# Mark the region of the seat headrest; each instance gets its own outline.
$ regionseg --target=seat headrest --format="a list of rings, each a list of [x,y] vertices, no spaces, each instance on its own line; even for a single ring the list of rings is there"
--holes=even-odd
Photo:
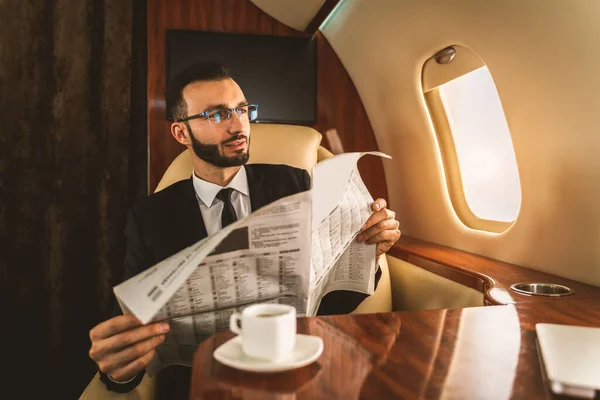
[[[319,161],[318,154],[322,137],[320,133],[312,128],[304,126],[273,124],[253,124],[251,125],[250,144],[250,154],[249,163],[285,164],[304,169],[311,173],[313,166]],[[192,157],[188,150],[185,150],[173,161],[163,176],[155,191],[159,191],[172,184],[190,177],[193,170]]]

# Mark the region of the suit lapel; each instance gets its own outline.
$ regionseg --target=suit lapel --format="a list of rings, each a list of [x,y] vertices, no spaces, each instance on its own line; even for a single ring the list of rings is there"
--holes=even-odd
[[[251,208],[253,212],[268,204],[270,204],[273,200],[272,187],[266,184],[264,180],[264,176],[254,169],[252,165],[245,165],[244,167],[246,170],[251,203]]]
[[[184,187],[184,191],[178,213],[179,230],[181,228],[181,233],[186,242],[192,244],[206,237],[207,233],[198,202],[193,184],[192,178],[189,178]]]

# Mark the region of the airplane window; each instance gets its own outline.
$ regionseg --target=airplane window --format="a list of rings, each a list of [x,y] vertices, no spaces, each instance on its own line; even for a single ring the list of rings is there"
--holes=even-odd
[[[499,97],[494,83],[488,69],[484,66],[441,85],[431,92],[426,94],[429,102],[437,100],[438,106],[430,107],[434,110],[432,118],[445,119],[442,123],[435,121],[436,129],[441,146],[448,179],[458,181],[449,183],[454,206],[460,219],[472,228],[500,232],[505,231],[518,216],[521,200],[521,190],[515,155],[510,134]],[[465,197],[459,201],[466,202],[466,207],[456,207],[458,191]],[[455,164],[449,168],[448,162]]]
[[[479,218],[507,222],[514,221],[518,215],[521,199],[521,192],[518,171],[512,142],[502,107],[495,85],[487,67],[482,67],[445,84],[440,87],[440,94],[448,119],[454,141],[466,200],[473,213]]]

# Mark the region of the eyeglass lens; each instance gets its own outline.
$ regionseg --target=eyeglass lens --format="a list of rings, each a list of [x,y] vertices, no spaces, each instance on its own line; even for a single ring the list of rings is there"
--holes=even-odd
[[[229,120],[232,115],[232,110],[234,110],[241,119],[247,118],[251,121],[256,120],[258,115],[258,110],[256,105],[244,105],[246,106],[241,106],[234,109],[226,109],[214,110],[213,112],[209,113],[208,118],[211,123],[219,123],[224,120]]]

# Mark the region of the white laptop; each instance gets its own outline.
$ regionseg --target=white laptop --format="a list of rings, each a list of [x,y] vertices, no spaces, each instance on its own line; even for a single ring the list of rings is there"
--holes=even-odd
[[[554,394],[593,399],[600,391],[600,328],[595,328],[553,324],[540,323],[535,324],[542,367],[551,389]]]

